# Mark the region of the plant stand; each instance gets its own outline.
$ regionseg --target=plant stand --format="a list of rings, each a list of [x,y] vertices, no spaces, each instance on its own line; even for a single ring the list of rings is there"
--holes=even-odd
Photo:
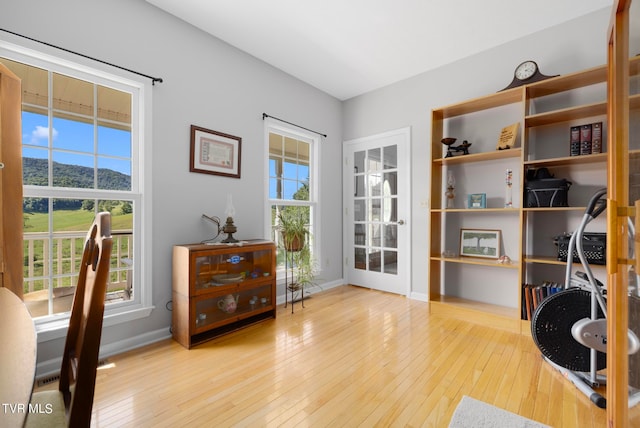
[[[285,247],[285,308],[287,307],[288,301],[288,294],[291,293],[291,313],[294,314],[294,307],[295,297],[299,291],[301,295],[301,304],[304,309],[304,287],[302,287],[294,281],[294,268],[293,255],[294,251],[287,251]],[[289,278],[289,268],[290,270],[290,281]]]

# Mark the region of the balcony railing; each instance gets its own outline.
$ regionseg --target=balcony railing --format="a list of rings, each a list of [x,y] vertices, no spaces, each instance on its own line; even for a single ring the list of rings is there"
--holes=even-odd
[[[86,232],[37,232],[33,233],[24,233],[24,299],[34,318],[59,313],[70,311],[81,262]],[[112,231],[113,243],[110,271],[110,279],[107,290],[107,303],[115,301],[130,300],[133,292],[132,280],[133,260],[133,235],[131,230]]]

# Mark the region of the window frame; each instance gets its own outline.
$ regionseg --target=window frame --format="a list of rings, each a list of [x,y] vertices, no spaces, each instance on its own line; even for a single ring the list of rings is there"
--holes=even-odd
[[[149,316],[153,308],[151,279],[152,267],[152,238],[151,161],[150,150],[152,114],[151,110],[152,102],[151,83],[145,80],[126,77],[78,63],[34,49],[0,40],[0,56],[15,61],[56,73],[62,74],[130,93],[132,97],[131,126],[132,149],[131,158],[131,188],[130,192],[93,189],[74,189],[45,186],[23,186],[23,197],[41,197],[45,198],[68,197],[87,199],[122,199],[134,201],[135,207],[133,225],[133,249],[134,253],[133,282],[136,286],[133,300],[114,303],[105,306],[103,326],[108,327]],[[34,320],[38,334],[38,343],[66,336],[69,316],[68,312],[38,318]],[[47,110],[51,115],[51,105]]]
[[[310,232],[312,237],[311,244],[311,250],[315,260],[320,260],[321,248],[320,213],[320,191],[318,174],[319,168],[319,152],[320,136],[314,133],[267,116],[264,121],[265,161],[265,221],[264,225],[265,239],[272,240],[271,209],[272,205],[297,206],[310,206]],[[305,201],[289,199],[270,199],[270,160],[269,133],[273,133],[309,143],[309,200]],[[276,266],[277,280],[283,280],[285,273],[284,266]]]

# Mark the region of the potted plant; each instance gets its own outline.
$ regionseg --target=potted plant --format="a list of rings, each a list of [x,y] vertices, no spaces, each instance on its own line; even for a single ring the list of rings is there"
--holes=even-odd
[[[305,216],[301,207],[289,207],[282,210],[278,213],[279,226],[278,227],[281,234],[282,243],[286,251],[291,252],[299,252],[307,243],[309,235],[309,232],[307,224],[307,217]]]
[[[311,236],[308,226],[308,207],[287,207],[278,212],[278,228],[281,235],[282,242],[282,246],[288,254],[290,265],[289,266],[292,282],[287,285],[287,289],[292,292],[302,291],[304,294],[304,289],[317,285],[316,280],[317,266],[311,250]]]

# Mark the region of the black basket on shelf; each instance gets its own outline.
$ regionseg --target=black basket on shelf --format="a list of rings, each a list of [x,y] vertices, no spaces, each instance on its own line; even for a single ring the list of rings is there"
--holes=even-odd
[[[606,265],[606,233],[584,233],[583,236],[582,244],[587,263],[591,264]],[[554,238],[558,254],[557,259],[565,262],[567,261],[569,242],[571,235],[566,233]],[[573,255],[573,259],[575,262],[579,262],[578,253],[574,248]]]
[[[568,207],[568,192],[572,183],[564,178],[554,178],[547,168],[540,168],[538,169],[530,169],[527,173],[524,196],[525,206],[529,208],[548,207]]]

